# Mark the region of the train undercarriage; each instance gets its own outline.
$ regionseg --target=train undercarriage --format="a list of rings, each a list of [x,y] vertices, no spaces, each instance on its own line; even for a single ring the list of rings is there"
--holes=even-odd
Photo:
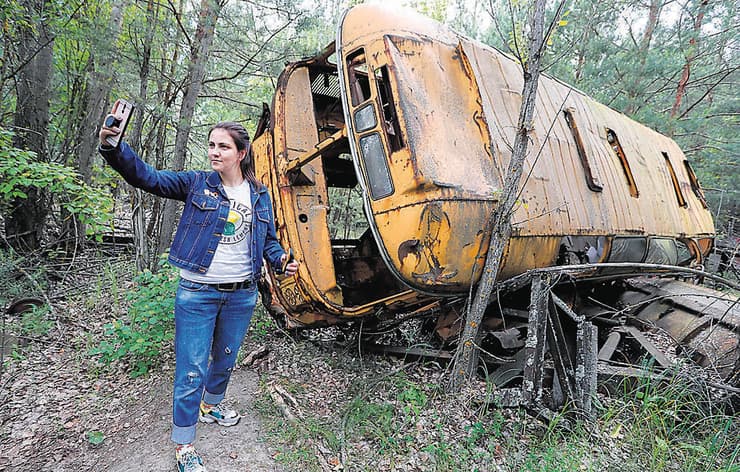
[[[593,266],[565,266],[534,270],[500,283],[486,312],[477,343],[479,348],[479,374],[497,388],[501,405],[542,405],[558,410],[568,403],[587,416],[591,410],[590,400],[597,389],[638,377],[671,375],[679,365],[697,365],[709,381],[731,396],[737,397],[740,391],[740,308],[737,297],[738,285],[710,274],[682,267],[635,264],[613,264],[600,269],[599,276],[583,277],[586,272],[593,273]],[[445,363],[453,359],[464,316],[467,297],[435,299],[411,312],[380,312],[374,316],[348,322],[358,336],[362,351],[415,359],[423,358]],[[287,311],[271,303],[269,296],[264,298],[272,315],[285,324]]]

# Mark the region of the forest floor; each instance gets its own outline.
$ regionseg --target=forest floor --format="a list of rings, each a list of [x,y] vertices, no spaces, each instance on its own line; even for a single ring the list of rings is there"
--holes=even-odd
[[[277,330],[261,308],[255,315],[227,393],[228,404],[242,413],[242,422],[231,428],[199,424],[196,442],[210,472],[279,471],[515,471],[524,470],[713,471],[740,472],[740,419],[686,388],[682,380],[659,390],[651,385],[615,393],[601,391],[596,401],[598,417],[593,424],[578,423],[559,413],[552,422],[542,422],[523,410],[498,408],[489,401],[492,387],[484,382],[473,382],[457,396],[443,392],[448,374],[446,367],[433,362],[413,362],[361,352],[354,334],[334,329],[317,330],[293,338]],[[171,382],[174,363],[170,347],[161,353],[161,366],[144,376],[133,378],[123,362],[104,368],[88,353],[101,339],[105,323],[125,315],[127,306],[102,285],[90,296],[54,301],[50,329],[25,345],[8,346],[3,352],[0,398],[4,407],[0,412],[0,471],[117,471],[175,471],[174,448],[169,439],[171,416]],[[129,291],[127,283],[114,290]]]
[[[145,377],[133,378],[122,368],[99,370],[85,353],[111,311],[85,311],[84,324],[69,323],[78,307],[60,305],[57,309],[70,309],[51,334],[55,341],[35,340],[21,349],[16,346],[10,356],[4,358],[2,377],[2,405],[0,436],[3,444],[0,456],[0,471],[108,471],[112,472],[135,471],[159,472],[176,470],[173,444],[170,439],[173,358],[165,352],[162,368]],[[260,419],[253,409],[259,381],[255,371],[239,367],[234,372],[228,394],[229,405],[244,414],[238,425],[228,428],[207,424],[198,424],[196,444],[211,471],[282,470],[272,457],[260,434]]]

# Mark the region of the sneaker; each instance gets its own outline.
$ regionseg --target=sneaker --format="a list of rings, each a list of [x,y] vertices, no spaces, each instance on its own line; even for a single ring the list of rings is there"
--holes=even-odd
[[[204,467],[202,459],[191,444],[188,444],[176,449],[177,467],[178,472],[207,472],[205,467]]]
[[[226,408],[220,404],[207,408],[203,402],[201,402],[200,409],[200,415],[199,417],[200,421],[207,423],[212,423],[216,422],[222,426],[231,426],[235,425],[239,422],[241,417],[236,411]]]

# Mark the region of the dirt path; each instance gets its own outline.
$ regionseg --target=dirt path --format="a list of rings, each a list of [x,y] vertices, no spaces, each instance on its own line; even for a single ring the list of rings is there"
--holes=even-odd
[[[252,407],[258,380],[256,373],[242,367],[234,372],[227,394],[228,404],[244,416],[237,426],[226,428],[213,424],[199,423],[195,445],[202,456],[208,470],[215,472],[274,471],[283,470],[272,459],[265,445],[260,439],[260,422]],[[152,390],[151,402],[144,402],[132,412],[128,427],[105,441],[95,463],[91,464],[91,470],[114,472],[141,471],[152,472],[175,471],[174,448],[169,438],[171,418],[171,386],[168,381],[160,381]]]
[[[125,373],[94,378],[63,348],[53,346],[32,352],[28,359],[10,364],[0,380],[5,411],[0,417],[0,472],[146,472],[175,471],[174,446],[170,440],[172,369],[169,365],[147,377],[132,379]],[[273,460],[267,447],[261,440],[260,419],[254,408],[259,375],[249,368],[239,367],[234,371],[227,395],[228,404],[244,416],[238,425],[226,428],[213,424],[198,424],[196,444],[210,472],[283,471],[282,467]],[[105,440],[98,446],[91,444],[89,436],[91,432],[101,434]]]

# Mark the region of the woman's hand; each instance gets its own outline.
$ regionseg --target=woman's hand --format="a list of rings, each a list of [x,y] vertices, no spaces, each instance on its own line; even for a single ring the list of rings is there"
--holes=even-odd
[[[102,146],[107,147],[111,147],[111,144],[107,142],[107,138],[109,137],[118,135],[121,131],[117,124],[120,123],[123,118],[123,114],[119,113],[107,115],[104,120],[101,127],[99,134],[99,139]]]
[[[285,265],[284,275],[288,276],[292,276],[296,274],[297,270],[298,270],[299,264],[295,259],[293,259]],[[286,261],[289,256],[288,254],[283,254],[281,257],[281,265],[285,264]]]

